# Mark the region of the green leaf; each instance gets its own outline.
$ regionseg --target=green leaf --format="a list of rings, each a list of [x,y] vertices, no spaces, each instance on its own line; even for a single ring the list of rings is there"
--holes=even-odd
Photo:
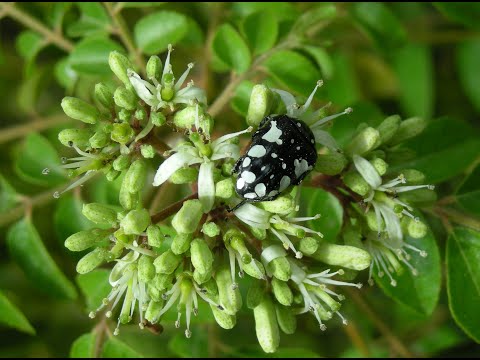
[[[416,247],[427,252],[427,257],[421,257],[419,253],[414,251],[407,251],[411,256],[409,262],[418,272],[418,276],[414,276],[406,266],[403,266],[403,273],[399,275],[393,274],[397,284],[396,288],[390,285],[390,279],[386,275],[381,278],[374,274],[376,282],[389,297],[400,303],[421,314],[430,315],[436,307],[438,300],[441,284],[441,272],[439,251],[433,233],[429,230],[428,234],[423,238],[419,239],[415,239],[405,236],[406,243]]]
[[[15,190],[8,182],[5,177],[0,174],[0,213],[3,213],[12,208],[19,202],[18,196]]]
[[[105,342],[102,353],[102,357],[107,358],[143,358],[144,356],[124,343],[114,337],[111,337]]]
[[[425,354],[425,357],[430,357],[442,351],[447,351],[452,348],[467,342],[467,338],[458,330],[453,325],[447,324],[449,325],[444,325],[424,333],[421,338],[414,342],[411,348],[416,353]]]
[[[24,315],[15,305],[11,303],[5,295],[0,291],[0,323],[31,335],[35,335],[35,330]]]
[[[313,58],[320,69],[321,70],[322,78],[328,80],[332,78],[334,73],[334,67],[333,60],[329,53],[324,49],[319,47],[313,46],[304,46],[303,49]]]
[[[181,40],[186,34],[188,30],[188,25],[187,18],[182,14],[170,11],[159,11],[141,18],[134,26],[134,34],[135,42],[142,52],[148,55],[156,54],[167,49],[168,44],[175,44]]]
[[[333,65],[333,75],[331,79],[324,84],[323,89],[326,93],[325,97],[329,99],[334,104],[337,106],[343,106],[350,105],[360,99],[361,97],[359,88],[357,84],[356,76],[351,58],[341,52],[338,51],[330,55]]]
[[[281,21],[294,18],[300,13],[297,9],[292,3],[286,2],[236,2],[232,4],[232,11],[237,15],[241,17],[245,17],[253,13],[258,12],[262,13],[267,11],[272,13],[276,17],[278,21]]]
[[[455,196],[457,201],[462,208],[475,215],[480,216],[480,165],[477,165],[476,167],[463,182],[458,189]]]
[[[477,132],[471,127],[468,124],[445,117],[432,121],[423,133],[405,143],[406,147],[413,149],[417,154],[414,159],[406,163],[390,168],[391,172],[405,168],[411,168],[419,170],[425,174],[429,183],[438,183],[458,175],[474,162],[480,153],[480,140]]]
[[[85,274],[77,275],[76,281],[83,295],[86,299],[87,309],[88,312],[96,310],[102,303],[102,300],[107,297],[107,296],[111,290],[111,286],[108,280],[110,272],[109,270],[102,269],[98,269]]]
[[[352,7],[352,15],[362,28],[371,38],[379,48],[385,51],[388,51],[402,44],[406,41],[406,32],[402,25],[393,12],[385,4],[377,2],[363,2],[359,3],[355,3]]]
[[[69,62],[73,70],[85,75],[110,75],[111,73],[108,63],[108,59],[110,51],[115,51],[124,52],[123,48],[118,43],[103,36],[96,36],[85,38],[78,43],[76,45],[69,57]]]
[[[304,56],[296,52],[288,50],[283,50],[275,53],[263,63],[271,77],[284,86],[296,92],[306,96],[311,93],[320,77],[320,73],[310,60]]]
[[[327,3],[317,5],[303,13],[295,22],[292,29],[292,32],[295,32],[301,35],[302,34],[306,33],[314,27],[318,27],[327,25],[337,14],[336,5]]]
[[[217,29],[212,42],[213,51],[220,60],[238,73],[243,73],[250,67],[251,57],[248,47],[243,39],[233,27],[229,24],[223,24]]]
[[[187,24],[188,30],[186,34],[181,41],[181,45],[189,47],[192,46],[203,46],[205,42],[205,36],[203,31],[199,24],[193,18],[187,17]]]
[[[253,82],[246,80],[241,82],[235,91],[235,94],[231,102],[231,106],[233,110],[243,117],[245,117],[247,113],[250,100],[251,91],[252,91],[254,84]]]
[[[21,56],[25,59],[25,72],[27,76],[30,75],[33,70],[34,61],[36,57],[41,50],[47,43],[44,38],[33,31],[28,30],[22,32],[16,39],[15,45],[17,50]]]
[[[165,2],[120,2],[118,3],[121,8],[135,8],[152,7],[161,6],[167,3]]]
[[[477,342],[480,342],[480,329],[478,325],[480,322],[480,314],[478,311],[478,300],[480,297],[480,233],[474,230],[457,227],[450,235],[447,241],[446,259],[447,269],[447,290],[450,310],[454,319],[464,332]]]
[[[26,138],[17,156],[15,163],[15,169],[18,175],[27,182],[34,184],[48,186],[57,185],[65,181],[66,177],[65,173],[61,167],[60,159],[55,149],[45,137],[36,133],[32,132]],[[48,167],[50,173],[46,174],[41,173]]]
[[[394,53],[393,57],[394,63],[394,69],[396,73],[400,88],[400,104],[407,116],[420,116],[427,119],[431,117],[433,111],[434,99],[434,90],[433,79],[434,79],[432,59],[430,49],[425,45],[409,43]]]
[[[332,194],[321,189],[309,188],[302,189],[302,196],[308,205],[307,215],[312,216],[319,214],[322,216],[318,219],[309,221],[308,227],[316,231],[320,231],[324,235],[323,240],[332,243],[336,243],[337,237],[341,229],[343,222],[343,208],[337,198]]]
[[[208,335],[206,331],[202,331],[198,327],[196,332],[195,329],[192,330],[192,336],[189,340],[182,332],[177,332],[171,339],[168,344],[168,347],[170,351],[179,357],[188,358],[194,357],[195,358],[204,358],[209,357],[208,348]]]
[[[480,27],[478,20],[480,17],[480,4],[476,2],[434,2],[434,6],[449,19],[455,22],[460,23],[473,28],[479,29]]]
[[[48,88],[49,78],[49,70],[45,67],[37,67],[30,76],[25,77],[18,88],[16,99],[17,99],[18,109],[19,112],[30,115],[30,116],[37,111],[38,99],[40,95],[47,86]],[[8,90],[11,90],[10,86]]]
[[[253,13],[247,17],[245,19],[242,24],[242,32],[247,41],[253,54],[256,55],[261,54],[268,50],[274,46],[278,35],[278,22],[275,16],[269,11],[259,12]]]
[[[94,355],[96,339],[95,335],[92,333],[86,333],[77,338],[72,344],[69,355],[70,358],[91,358],[95,357]]]
[[[106,205],[120,205],[119,202],[118,196],[124,176],[125,175],[121,175],[113,181],[109,181],[104,177],[99,177],[93,180],[89,187],[91,192],[93,202],[102,203]]]
[[[69,61],[68,56],[60,60],[55,64],[54,73],[56,79],[58,83],[62,86],[69,92],[73,89],[78,79],[78,73],[73,70]]]
[[[317,353],[312,350],[304,348],[290,348],[280,347],[276,352],[272,353],[266,353],[261,350],[258,346],[249,346],[240,350],[232,352],[230,355],[241,358],[321,358],[321,356]]]
[[[37,231],[29,219],[25,218],[16,223],[9,228],[7,235],[7,245],[11,256],[24,272],[27,278],[37,287],[49,295],[69,299],[75,299],[77,295],[76,289],[70,281],[66,278],[49,254],[42,241]]]
[[[66,13],[71,7],[74,4],[70,2],[56,2],[51,5],[51,11],[49,11],[47,15],[48,19],[47,18],[48,22],[52,28],[61,30],[64,17]]]
[[[480,89],[478,85],[480,81],[480,74],[478,70],[478,60],[480,57],[480,40],[472,39],[473,40],[466,41],[459,44],[456,51],[457,65],[457,70],[461,84],[462,84],[464,91],[476,109],[480,112]]]
[[[81,17],[77,22],[70,24],[67,30],[67,34],[73,37],[93,35],[93,34],[106,31],[110,23],[110,17],[103,6],[98,2],[77,2],[76,5],[81,9]]]

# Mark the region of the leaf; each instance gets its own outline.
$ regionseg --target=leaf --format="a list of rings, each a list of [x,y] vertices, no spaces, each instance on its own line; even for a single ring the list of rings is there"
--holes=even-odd
[[[110,17],[103,6],[98,2],[77,2],[76,5],[80,8],[81,16],[78,21],[69,25],[67,29],[67,34],[72,37],[87,36],[106,31],[110,23]]]
[[[29,219],[25,218],[16,223],[9,228],[7,235],[7,245],[11,256],[24,272],[27,278],[37,287],[49,295],[69,299],[74,299],[78,296],[76,290],[72,283],[63,274],[49,254],[42,241],[37,231]]]
[[[92,333],[86,333],[77,338],[72,344],[69,355],[70,358],[91,358],[95,357],[94,355],[96,339],[95,335]]]
[[[282,347],[278,348],[276,352],[272,353],[266,353],[261,350],[258,346],[249,346],[237,351],[237,349],[228,355],[243,358],[321,358],[321,356],[317,353],[312,350],[300,347],[296,348],[288,348]]]
[[[124,176],[123,174],[113,181],[109,181],[104,177],[98,177],[93,181],[89,184],[93,202],[102,203],[106,205],[120,205],[119,202],[118,196]]]
[[[13,187],[9,184],[5,177],[0,174],[0,213],[3,213],[12,208],[16,205],[19,201],[17,193]]]
[[[356,3],[352,6],[352,13],[353,17],[381,50],[388,51],[403,44],[406,40],[407,35],[403,26],[392,11],[385,4],[377,2],[362,2]]]
[[[394,69],[396,73],[400,88],[400,104],[407,116],[420,116],[427,119],[431,117],[433,111],[434,99],[434,90],[433,79],[434,79],[432,58],[430,50],[426,45],[409,43],[394,53]]]
[[[320,69],[321,70],[322,78],[327,80],[331,79],[334,73],[334,67],[333,60],[329,53],[324,49],[320,47],[312,46],[304,46],[303,49],[313,58]]]
[[[411,256],[409,262],[418,272],[418,276],[414,276],[406,266],[403,266],[403,271],[402,275],[394,274],[393,275],[397,283],[396,287],[391,286],[389,276],[378,277],[376,272],[374,273],[375,281],[389,297],[400,303],[421,314],[430,315],[436,307],[438,301],[441,284],[441,272],[439,251],[433,233],[429,230],[426,236],[420,239],[415,239],[405,236],[406,243],[427,252],[427,257],[421,257],[419,253],[414,251],[407,251]]]
[[[454,319],[463,331],[478,343],[480,343],[480,328],[477,326],[480,322],[480,314],[478,311],[478,299],[480,299],[480,233],[470,229],[456,227],[447,240],[446,258],[447,272],[447,290],[450,310]]]
[[[245,19],[242,24],[242,32],[249,45],[253,55],[261,54],[273,47],[276,41],[278,34],[278,22],[275,16],[269,11],[259,12],[253,13],[247,17]]]
[[[301,35],[308,32],[313,27],[320,27],[320,25],[325,26],[337,15],[336,6],[333,4],[325,3],[327,4],[319,4],[308,10],[298,17],[293,26],[292,31]]]
[[[96,310],[102,303],[102,300],[107,297],[107,296],[111,290],[111,286],[108,280],[110,272],[109,270],[102,269],[98,269],[85,274],[77,275],[76,281],[83,295],[86,299],[87,308],[88,312]]]
[[[31,335],[35,335],[35,330],[23,314],[15,305],[11,303],[5,295],[0,291],[0,323]]]
[[[25,59],[25,73],[28,77],[33,71],[34,60],[43,47],[44,48],[47,43],[44,38],[33,31],[28,30],[22,32],[16,39],[15,45],[17,50],[21,56]]]
[[[469,174],[460,186],[456,192],[455,196],[457,201],[462,208],[475,215],[480,216],[480,165],[477,165],[475,169]]]
[[[184,46],[190,47],[191,46],[202,46],[205,42],[205,36],[203,31],[199,24],[193,18],[187,17],[187,24],[188,30],[186,34],[180,42]]]
[[[132,348],[114,337],[111,337],[105,342],[102,353],[102,357],[109,358],[141,358],[145,357]]]
[[[234,69],[238,73],[243,73],[249,68],[251,60],[250,52],[244,40],[230,24],[222,24],[217,30],[214,36],[212,44],[213,51],[218,58],[230,68]]]
[[[474,28],[479,29],[480,27],[478,20],[480,17],[480,4],[475,2],[433,2],[434,6],[443,14],[448,18],[453,21]]]
[[[152,7],[161,6],[167,3],[165,2],[119,2],[118,5],[122,8],[135,8]]]
[[[480,89],[478,85],[480,81],[480,74],[478,71],[478,60],[480,57],[480,40],[472,39],[473,40],[466,41],[459,44],[456,50],[457,69],[459,76],[460,82],[463,87],[464,92],[477,110],[480,111]]]
[[[284,2],[236,2],[232,4],[232,11],[237,15],[241,17],[246,17],[253,13],[257,12],[261,13],[267,11],[271,12],[277,19],[279,21],[295,18],[299,13],[296,7],[294,7],[292,3]]]
[[[29,115],[37,111],[38,99],[43,90],[48,86],[49,78],[49,73],[47,67],[37,67],[30,76],[26,77],[25,76],[18,89],[16,97],[19,111]],[[11,91],[11,86],[7,88]]]
[[[252,91],[254,84],[253,82],[246,80],[241,82],[235,90],[235,94],[231,102],[231,106],[233,110],[243,117],[245,117],[247,113],[250,100],[251,91]]]
[[[70,2],[56,2],[51,5],[51,11],[48,12],[47,16],[47,20],[50,25],[52,28],[61,30],[64,17],[66,13],[71,7],[74,4]]]
[[[108,58],[111,51],[115,51],[124,52],[123,48],[116,42],[106,37],[99,36],[85,38],[78,42],[69,57],[69,61],[71,68],[81,74],[88,75],[110,75],[111,73],[108,63]]]
[[[187,18],[183,15],[179,13],[170,11],[158,11],[142,18],[134,25],[134,36],[136,45],[141,49],[144,54],[151,55],[167,50],[168,44],[175,44],[181,40],[186,34],[188,30],[188,25]]]
[[[288,50],[283,50],[275,53],[263,63],[269,73],[276,81],[290,89],[305,96],[309,95],[314,88],[317,82],[320,78],[319,72],[309,59],[302,55],[296,52]]]
[[[343,222],[343,208],[337,198],[332,194],[321,189],[307,188],[302,190],[302,196],[308,205],[307,215],[312,216],[319,214],[322,216],[318,219],[308,221],[308,227],[316,231],[320,231],[324,236],[322,239],[330,243],[336,243],[337,237],[341,229]]]
[[[398,166],[391,167],[389,171],[394,171],[406,168],[411,168],[419,170],[425,174],[429,183],[439,183],[458,175],[474,162],[480,153],[480,140],[477,132],[470,126],[463,122],[445,117],[432,121],[422,134],[406,142],[405,146],[414,150],[417,154],[414,159]]]
[[[452,348],[467,342],[467,338],[458,330],[452,325],[448,324],[436,328],[431,331],[425,332],[425,334],[412,345],[412,350],[418,353],[428,355],[424,357],[430,357],[442,351],[447,351]]]
[[[188,358],[194,357],[197,358],[204,358],[209,357],[208,348],[208,341],[207,332],[193,329],[192,331],[193,335],[190,339],[186,338],[182,332],[177,332],[171,339],[168,344],[168,347],[170,351],[179,357]]]
[[[54,73],[56,79],[58,83],[62,86],[69,92],[73,89],[78,78],[78,74],[72,68],[69,62],[68,57],[64,57],[55,64]]]
[[[40,185],[48,186],[57,185],[65,181],[66,177],[65,173],[61,167],[60,159],[55,149],[45,137],[36,133],[32,132],[25,139],[15,161],[15,169],[19,177],[30,183]],[[49,174],[44,174],[41,172],[48,168]]]

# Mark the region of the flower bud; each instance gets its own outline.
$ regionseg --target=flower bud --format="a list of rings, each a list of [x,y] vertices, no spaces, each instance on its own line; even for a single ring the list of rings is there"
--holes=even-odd
[[[256,228],[258,227],[253,227],[249,226],[249,228],[253,236],[259,240],[261,240],[261,241],[266,239],[267,235],[266,229]]]
[[[129,78],[127,74],[127,69],[132,69],[133,67],[129,59],[124,55],[117,51],[112,51],[109,55],[109,65],[113,73],[127,86],[131,86]]]
[[[392,115],[383,120],[377,128],[378,131],[380,136],[380,141],[384,144],[388,143],[395,135],[400,125],[401,121],[401,120],[400,116],[396,115]]]
[[[355,154],[358,155],[363,155],[374,149],[375,147],[379,145],[380,137],[379,132],[375,129],[371,127],[367,127],[356,135],[345,148],[345,153],[351,156]]]
[[[107,109],[113,109],[114,107],[113,93],[107,85],[103,83],[97,83],[95,86],[94,95],[95,99],[103,106]]]
[[[346,158],[343,154],[337,152],[333,152],[329,154],[319,154],[317,160],[315,167],[315,170],[321,173],[328,175],[337,175],[341,173],[347,164],[348,162]]]
[[[76,271],[80,274],[84,274],[89,272],[95,269],[105,261],[108,256],[108,251],[104,248],[96,248],[81,258],[78,262],[76,267]]]
[[[117,221],[117,212],[111,208],[107,206],[100,203],[92,203],[88,204],[84,204],[82,210],[83,215],[88,219],[93,222],[97,224],[108,224],[112,226],[112,227],[116,225]]]
[[[275,308],[271,299],[269,296],[265,296],[260,304],[254,308],[254,313],[256,332],[257,338],[264,352],[268,353],[272,353],[276,351],[279,345],[280,337]]]
[[[375,212],[372,210],[364,214],[369,229],[376,232],[381,231],[384,229],[384,222],[382,218],[380,218],[381,221],[379,225],[377,219]]]
[[[352,246],[331,244],[325,242],[320,244],[318,249],[311,257],[321,262],[331,265],[343,267],[354,270],[363,270],[369,267],[371,262],[371,257],[369,253],[362,249]]]
[[[174,274],[173,273],[169,274],[165,274],[161,273],[160,274],[156,274],[152,280],[151,284],[153,284],[155,288],[162,292],[168,289],[172,286],[172,282],[174,278]]]
[[[210,237],[214,237],[219,235],[220,233],[220,229],[216,223],[214,222],[207,222],[209,223],[204,223],[202,227],[202,231],[206,236]]]
[[[193,200],[189,200],[184,202],[182,207],[173,218],[171,223],[174,229],[179,233],[193,233],[197,228],[201,218],[203,214],[203,210],[202,205],[199,200],[195,199]]]
[[[211,309],[214,316],[215,320],[219,326],[223,328],[228,330],[233,328],[236,324],[236,316],[227,314],[225,311],[219,309],[215,306],[211,304],[210,305]]]
[[[428,205],[434,203],[437,199],[436,191],[425,188],[413,190],[412,191],[404,192],[400,194],[400,199],[410,204],[423,205]]]
[[[76,120],[79,120],[85,123],[91,124],[95,124],[100,117],[100,113],[95,107],[88,103],[80,99],[73,97],[64,97],[61,102],[61,106],[66,115]]]
[[[214,122],[213,118],[208,114],[206,114],[202,106],[198,105],[194,105],[192,106],[188,106],[184,109],[176,113],[173,120],[174,125],[181,129],[190,130],[194,127],[196,127],[196,122],[197,106],[198,108],[198,127],[197,132],[200,128],[203,133],[210,134],[213,128]]]
[[[235,190],[232,178],[227,178],[216,183],[215,194],[216,197],[222,199],[226,200],[229,199],[235,195]]]
[[[341,306],[341,304],[333,299],[333,298],[320,287],[318,286],[314,286],[307,284],[306,287],[307,290],[312,292],[319,298],[330,308],[332,312],[335,312],[339,310]]]
[[[137,210],[132,210],[121,220],[120,225],[126,235],[133,234],[138,235],[142,234],[145,230],[150,224],[151,220],[148,210],[144,209]]]
[[[213,278],[202,284],[202,288],[206,291],[209,296],[213,298],[218,298],[218,288],[215,280]]]
[[[131,164],[123,180],[123,182],[130,193],[136,193],[141,191],[144,187],[147,175],[147,166],[146,162],[142,159],[138,159]]]
[[[151,256],[145,255],[141,255],[138,261],[138,280],[147,283],[151,281],[155,276],[155,267],[153,264],[153,259]]]
[[[130,156],[126,155],[119,155],[113,162],[112,164],[114,169],[118,171],[122,171],[126,169],[130,166],[131,161]]]
[[[153,224],[149,226],[148,225],[147,231],[146,229],[148,245],[154,247],[159,247],[161,246],[163,241],[164,241],[164,236],[160,228],[160,226]]]
[[[290,264],[287,259],[287,258],[282,256],[277,258],[276,258],[269,262],[267,266],[270,273],[275,277],[280,280],[284,281],[288,281],[290,278],[292,273],[291,270]]]
[[[108,143],[110,139],[108,134],[101,130],[100,130],[96,132],[95,132],[93,136],[89,139],[89,143],[91,147],[95,149],[99,149],[105,147]]]
[[[293,294],[290,288],[286,282],[279,280],[274,277],[271,282],[272,287],[272,291],[277,301],[281,304],[285,306],[289,306],[292,304],[293,300]]]
[[[285,334],[294,334],[296,330],[297,324],[296,316],[292,313],[292,308],[280,305],[281,304],[275,304],[275,308],[279,327]]]
[[[98,244],[111,234],[111,232],[109,229],[105,230],[101,229],[90,229],[88,230],[84,230],[71,235],[65,241],[65,247],[72,251],[82,251]]]
[[[141,154],[144,158],[151,159],[149,158],[154,158],[156,152],[152,145],[146,144],[142,144],[140,148]]]
[[[135,209],[137,206],[139,202],[140,195],[139,193],[133,194],[129,192],[127,187],[125,185],[125,181],[123,181],[120,190],[119,197],[119,201],[122,207],[127,210]]]
[[[166,123],[166,118],[164,114],[160,112],[151,112],[150,115],[150,120],[154,126],[160,127]]]
[[[295,200],[289,195],[284,195],[286,196],[281,196],[271,201],[265,201],[259,203],[259,207],[271,213],[274,213],[282,215],[286,215],[290,213],[295,210],[296,204]]]
[[[249,105],[247,113],[246,120],[247,124],[254,127],[258,127],[260,123],[264,117],[270,114],[270,110],[272,105],[273,95],[270,89],[266,86],[262,84],[258,84],[253,87],[250,97]]]
[[[166,274],[172,274],[180,263],[182,259],[182,257],[175,254],[169,249],[162,254],[154,260],[154,264],[157,273]]]
[[[377,158],[384,160],[386,159],[386,155],[385,151],[378,149],[372,151],[368,154],[367,159],[369,160]]]
[[[234,286],[230,272],[229,268],[222,266],[216,271],[215,278],[218,290],[219,304],[223,306],[225,312],[230,315],[233,315],[241,309],[242,305],[242,300],[240,292],[238,286]]]
[[[162,62],[161,60],[158,56],[154,55],[149,58],[149,59],[146,66],[146,70],[147,78],[149,79],[153,79],[160,80],[162,71]]]
[[[310,255],[311,255],[317,251],[319,245],[319,241],[316,239],[312,237],[305,237],[301,239],[300,240],[299,247],[299,251],[305,255],[309,256]]]
[[[135,134],[134,130],[131,127],[128,123],[124,122],[125,123],[114,123],[113,125],[113,129],[110,135],[110,136],[112,140],[121,144],[125,144],[129,142]]]
[[[266,293],[265,292],[266,282],[262,281],[259,281],[254,279],[247,293],[247,297],[246,300],[247,306],[249,309],[253,309],[259,305],[262,301]]]
[[[174,184],[186,184],[191,183],[197,181],[199,172],[197,168],[191,167],[185,167],[175,171],[169,179],[170,182]]]
[[[370,161],[370,162],[380,176],[384,176],[388,169],[388,165],[383,159],[379,158],[375,158]]]
[[[401,122],[399,127],[393,138],[387,143],[391,146],[398,144],[416,136],[420,134],[425,129],[427,125],[427,121],[422,118],[416,117],[412,117]]]
[[[234,165],[234,163],[229,161],[230,162],[224,162],[221,167],[221,171],[222,171],[221,175],[222,175],[225,177],[230,177],[233,171]]]
[[[394,148],[389,148],[387,151],[387,156],[389,164],[392,165],[404,163],[409,161],[415,159],[416,155],[416,152],[412,149],[404,147],[392,147]]]
[[[148,305],[147,309],[145,313],[145,319],[151,323],[154,324],[158,322],[160,313],[163,308],[164,303],[163,299],[159,301],[151,300]]]
[[[408,185],[420,185],[425,184],[426,180],[426,176],[421,172],[417,170],[413,169],[403,169],[401,172],[405,178],[406,181]]]
[[[90,146],[89,138],[93,135],[92,129],[84,128],[82,129],[65,129],[59,132],[58,137],[59,141],[65,146],[69,146],[75,145],[82,149]]]
[[[184,253],[189,250],[190,246],[193,236],[192,234],[178,233],[173,239],[172,243],[171,244],[171,249],[174,254],[179,255]]]
[[[362,196],[365,196],[370,192],[371,188],[370,186],[360,174],[356,172],[349,172],[344,175],[342,179],[346,186],[356,193]]]
[[[127,110],[135,110],[137,105],[137,97],[134,92],[124,87],[118,87],[115,91],[114,96],[114,100],[116,105]]]
[[[360,230],[353,227],[349,226],[348,228],[347,226],[343,232],[343,237],[344,243],[345,245],[354,246],[359,248],[363,248],[362,236]]]
[[[195,269],[193,273],[193,278],[197,284],[203,284],[211,279],[212,275],[212,271],[208,271],[204,273],[200,272],[199,270]]]
[[[250,263],[243,264],[243,269],[245,273],[254,278],[261,280],[266,280],[266,275],[264,267],[262,263],[256,259],[251,259]]]
[[[202,238],[197,238],[192,241],[190,246],[191,260],[192,264],[196,270],[204,274],[211,271],[213,262],[213,256],[211,251],[207,244]]]
[[[427,233],[428,229],[425,223],[419,220],[408,218],[408,222],[407,229],[409,236],[416,239],[423,238]]]

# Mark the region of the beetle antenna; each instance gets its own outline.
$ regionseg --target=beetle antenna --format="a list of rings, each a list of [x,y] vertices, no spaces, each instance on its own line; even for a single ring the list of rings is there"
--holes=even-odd
[[[232,208],[227,207],[227,211],[229,212],[233,212],[245,204],[247,201],[248,200],[244,199],[242,201]]]

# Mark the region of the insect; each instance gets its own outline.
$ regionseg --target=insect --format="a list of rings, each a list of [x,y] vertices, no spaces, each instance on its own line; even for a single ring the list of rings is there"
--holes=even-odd
[[[315,137],[311,129],[302,121],[287,115],[275,115],[265,117],[260,124],[259,128],[252,136],[252,142],[244,155],[238,159],[232,172],[238,175],[235,187],[237,193],[243,200],[232,211],[238,208],[247,202],[271,201],[277,198],[286,189],[291,185],[299,185],[313,168],[317,160],[317,152],[315,146]]]

